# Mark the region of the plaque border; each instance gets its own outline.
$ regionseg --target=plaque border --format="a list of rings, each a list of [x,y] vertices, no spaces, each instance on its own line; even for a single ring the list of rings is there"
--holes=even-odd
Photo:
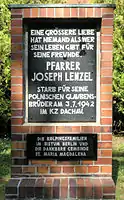
[[[24,65],[23,69],[24,75],[24,109],[25,107],[24,116],[24,124],[22,125],[27,126],[27,125],[32,126],[42,126],[46,125],[48,126],[65,125],[63,126],[70,125],[84,125],[88,126],[95,125],[100,125],[100,29],[100,24],[98,23],[97,22],[98,30],[96,30],[96,120],[94,121],[79,121],[81,122],[75,121],[60,121],[42,122],[44,121],[38,122],[29,122],[28,119],[28,78],[25,77],[28,77],[28,32],[27,27],[28,27],[27,23],[24,22],[24,37],[23,39],[24,43],[23,48],[24,46]],[[59,21],[59,19],[54,19],[56,22],[56,20]],[[44,20],[42,17],[40,20]],[[62,19],[65,20],[67,20],[67,18]],[[89,21],[92,19],[86,19]],[[82,20],[83,22],[83,17]],[[73,20],[72,18],[71,21]],[[97,20],[96,18],[95,21]]]
[[[98,134],[96,133],[79,133],[81,134],[77,133],[79,134],[75,133],[71,134],[70,133],[62,134],[63,133],[58,134],[40,133],[42,134],[38,133],[37,133],[35,134],[27,134],[26,152],[27,160],[50,160],[65,161],[69,161],[76,160],[74,161],[78,160],[77,161],[81,160],[79,161],[87,160],[96,161],[98,156],[97,153],[98,147],[97,143],[98,145]],[[31,137],[35,136],[39,137],[37,136],[45,136],[43,135],[49,136],[53,137],[51,136],[92,136],[92,138],[94,137],[93,145],[94,149],[94,155],[91,157],[86,157],[85,159],[85,157],[78,159],[80,158],[74,157],[70,157],[64,156],[59,159],[58,157],[56,158],[53,156],[50,157],[52,158],[48,158],[47,156],[40,158],[42,157],[38,157],[30,156],[30,153],[32,152],[28,151],[29,143],[29,139],[30,141]]]

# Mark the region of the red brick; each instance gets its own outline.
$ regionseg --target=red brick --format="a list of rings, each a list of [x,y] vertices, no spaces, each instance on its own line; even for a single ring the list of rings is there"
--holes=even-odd
[[[112,164],[112,159],[108,158],[98,158],[97,161],[94,162],[95,165],[101,165],[110,164],[108,165]]]
[[[97,166],[88,166],[88,173],[98,173],[99,171],[99,167]]]
[[[104,43],[113,43],[113,37],[108,35],[109,36],[103,35],[101,37],[101,42]]]
[[[22,60],[12,60],[11,63],[12,68],[22,68]]]
[[[80,126],[57,126],[56,128],[56,132],[59,133],[70,133],[68,132],[73,133],[80,132]]]
[[[14,60],[22,60],[22,53],[20,52],[16,52],[18,53],[12,53],[11,55],[11,59]]]
[[[19,101],[23,100],[23,94],[11,94],[11,100],[14,100]]]
[[[85,189],[85,199],[92,198],[93,196],[93,187],[91,179],[87,178],[85,180],[86,191]]]
[[[99,133],[100,131],[100,126],[96,127],[98,126],[92,128],[95,130],[92,132],[96,133]]]
[[[12,149],[25,149],[26,143],[24,142],[19,142],[15,141],[17,142],[12,142]]]
[[[106,179],[102,178],[101,181],[102,179],[102,183],[103,187],[112,186],[114,187],[115,185],[113,179],[111,177]]]
[[[85,166],[75,166],[75,172],[78,173],[87,173],[87,167]]]
[[[61,167],[53,166],[51,166],[50,169],[50,173],[60,173],[61,171]]]
[[[22,93],[23,91],[23,90],[22,86],[11,86],[11,92]]]
[[[101,173],[112,173],[112,166],[101,166]]]
[[[52,186],[52,182],[54,181],[50,178],[46,178],[45,185],[49,186],[47,185]]]
[[[79,17],[82,17],[80,18],[85,17],[85,8],[79,8]]]
[[[113,8],[102,8],[102,16],[104,16],[106,14],[113,14],[114,10]]]
[[[17,150],[12,150],[11,153],[12,157],[22,157],[24,152],[25,151],[19,150],[15,149]]]
[[[47,17],[54,17],[54,8],[47,8]]]
[[[71,8],[71,17],[78,17],[78,8]]]
[[[55,161],[51,160],[33,160],[31,161],[32,165],[50,165],[55,164]]]
[[[44,198],[50,198],[52,195],[52,179],[50,178],[46,178],[45,185],[46,191],[45,189]]]
[[[22,14],[22,9],[12,9],[11,11],[12,15],[17,15],[15,14],[19,15],[17,14]]]
[[[37,19],[38,15],[38,8],[32,8],[31,11],[31,17],[36,17]]]
[[[30,17],[30,13],[31,9],[29,8],[25,8],[24,11],[24,18],[29,18]]]
[[[81,128],[81,132],[92,133],[93,131],[93,127],[91,126],[82,126]]]
[[[12,110],[11,115],[12,113],[12,117],[13,117],[16,116],[14,117],[19,116],[23,116],[23,111],[21,110]]]
[[[12,52],[15,53],[22,51],[22,45],[20,44],[12,44]]]
[[[55,17],[64,17],[64,13],[63,9],[65,8],[56,8],[55,13]]]
[[[37,167],[37,172],[40,174],[48,174],[48,167],[44,166],[40,166],[42,167]]]
[[[24,108],[23,107],[23,102],[11,102],[11,108],[20,109]]]
[[[67,198],[68,194],[68,179],[66,178],[62,178],[61,181],[61,188],[60,186],[61,192],[60,191],[61,196],[59,197],[63,198]]]
[[[54,133],[55,131],[55,127],[53,126],[32,126],[32,133],[36,133],[40,132],[47,133]]]
[[[12,134],[12,141],[22,141],[23,139],[23,135],[21,134]]]
[[[112,118],[101,118],[101,124],[105,125],[106,124],[112,124]]]
[[[94,199],[102,199],[103,196],[102,187],[101,181],[98,179],[93,179],[94,195]]]
[[[107,100],[112,101],[112,94],[101,94],[100,96],[101,100]],[[106,79],[107,79],[107,78],[106,77]]]
[[[19,119],[11,119],[11,123],[14,125],[18,125],[21,124],[19,125],[23,124],[24,120],[21,118]]]
[[[26,126],[12,126],[11,131],[12,129],[12,133],[29,133],[29,131],[30,127]]]
[[[101,102],[101,108],[107,108],[112,109],[112,102],[108,102],[110,101],[106,102]]]
[[[111,61],[101,61],[101,67],[104,68],[108,68],[106,67],[111,68],[113,67],[113,62]]]
[[[104,19],[103,17],[102,22],[102,26],[113,26],[113,19],[108,19],[110,18]]]
[[[64,167],[63,168],[63,173],[74,173],[74,167],[68,166]]]
[[[11,26],[22,27],[22,19],[12,19],[11,22]]]
[[[111,117],[112,115],[112,110],[101,110],[101,116],[106,116]]]
[[[106,35],[110,35],[108,34],[112,35],[113,33],[113,27],[109,28],[111,27],[103,27],[102,25],[101,30],[101,34]]]
[[[95,17],[101,17],[101,8],[95,8]]]
[[[108,18],[114,19],[112,18],[114,18],[114,14],[104,14],[104,15],[103,19]]]
[[[13,44],[18,43],[22,43],[22,36],[20,35],[13,36],[13,34],[11,38],[12,43],[15,43]]]
[[[77,165],[80,164],[80,161],[57,161],[57,164],[60,165],[71,165],[69,164],[73,165]]]
[[[101,77],[101,84],[112,84],[112,77],[106,77],[108,78],[104,77]],[[104,73],[107,73],[105,69]]]
[[[112,126],[104,126],[102,127],[101,125],[101,133],[104,133],[109,132],[107,133],[112,132]]]
[[[11,169],[11,173],[13,174],[22,173],[22,167],[16,167],[18,166],[14,167],[14,165]]]
[[[112,134],[102,134],[101,136],[101,140],[107,140],[105,141],[110,140],[112,141]]]
[[[78,185],[77,192],[77,197],[78,199],[86,197],[85,196],[85,186],[84,179],[82,178],[78,178],[77,181],[77,187]]]
[[[101,92],[108,92],[106,93],[111,92],[112,92],[112,85],[110,84],[107,85],[103,84],[101,86]],[[112,71],[108,72],[110,73]],[[108,75],[109,76],[109,73]]]
[[[112,157],[112,150],[101,150],[101,156],[106,157]]]
[[[46,17],[46,8],[39,8],[40,10],[40,17]]]
[[[76,198],[76,182],[75,178],[71,178],[70,177],[69,182],[70,187],[69,188],[70,198]]]
[[[101,156],[101,151],[99,150],[97,150],[97,155],[98,157]]]
[[[98,141],[102,140],[101,139],[101,134],[98,134],[97,137],[98,137]]]
[[[87,165],[92,165],[93,163],[93,161],[87,160],[86,161],[82,161],[82,164]]]
[[[115,192],[115,188],[112,186],[106,186],[108,187],[103,187],[103,193],[105,194],[109,194],[107,193],[111,194]]]
[[[64,17],[70,17],[70,8],[64,8]]]
[[[107,52],[102,52],[101,55],[101,59],[107,61],[112,61],[113,59],[112,51],[105,51]]]
[[[30,174],[35,173],[35,167],[23,167],[23,173],[25,174],[32,173]]]
[[[11,34],[14,35],[22,35],[23,32],[22,27],[18,27],[14,26],[16,27],[13,26],[11,30]]]
[[[102,68],[101,71],[101,77],[105,77],[103,76],[108,77],[108,76],[112,77],[112,68],[106,69]]]
[[[93,8],[87,8],[87,17],[93,17]]]
[[[99,142],[98,144],[98,148],[107,149],[111,149],[112,147],[112,142]]]
[[[21,84],[22,85],[23,84],[23,80],[22,77],[11,77],[11,82],[12,86],[14,84]]]
[[[12,14],[11,17],[11,19],[18,19],[22,18],[22,14]]]
[[[107,51],[112,50],[113,46],[113,44],[108,44],[110,45],[106,44],[101,44],[101,50],[103,51]]]

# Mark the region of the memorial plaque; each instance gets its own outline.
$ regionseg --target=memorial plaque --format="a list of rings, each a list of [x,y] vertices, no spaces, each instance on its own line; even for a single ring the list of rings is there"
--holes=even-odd
[[[27,137],[27,158],[30,159],[47,159],[66,160],[96,160],[97,158],[97,134],[72,134],[74,135],[66,134],[51,134],[28,134]]]
[[[96,29],[84,27],[80,25],[78,28],[69,28],[59,25],[59,27],[52,27],[48,26],[44,28],[38,24],[34,28],[30,27],[28,30],[28,122],[67,122],[72,121],[76,122],[96,121]]]

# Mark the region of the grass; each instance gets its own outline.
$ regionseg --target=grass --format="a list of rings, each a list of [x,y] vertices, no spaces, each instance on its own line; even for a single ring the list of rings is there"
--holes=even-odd
[[[116,185],[116,200],[124,200],[124,137],[120,136],[113,136],[113,179]],[[11,159],[10,149],[11,149],[10,141],[6,140],[1,140],[0,138],[0,200],[4,200],[4,191],[5,185],[10,177]]]
[[[5,139],[4,140],[0,139],[0,200],[4,200],[4,193],[5,193],[4,191],[5,185],[10,177],[11,159],[11,156],[10,151],[11,153],[11,148],[10,141]]]
[[[120,136],[121,137],[113,136],[113,179],[116,185],[116,200],[124,200],[124,137]]]

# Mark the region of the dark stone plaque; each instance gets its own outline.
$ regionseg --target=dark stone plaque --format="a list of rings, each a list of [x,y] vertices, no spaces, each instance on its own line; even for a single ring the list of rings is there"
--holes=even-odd
[[[97,134],[72,134],[74,135],[66,134],[28,134],[27,137],[27,158],[30,159],[46,159],[65,160],[96,160],[97,158]]]
[[[66,122],[73,121],[75,122],[96,121],[96,29],[91,27],[86,27],[82,24],[74,24],[74,26],[72,22],[70,27],[59,24],[52,25],[46,22],[46,26],[41,23],[32,28],[30,24],[28,31],[28,122]]]

